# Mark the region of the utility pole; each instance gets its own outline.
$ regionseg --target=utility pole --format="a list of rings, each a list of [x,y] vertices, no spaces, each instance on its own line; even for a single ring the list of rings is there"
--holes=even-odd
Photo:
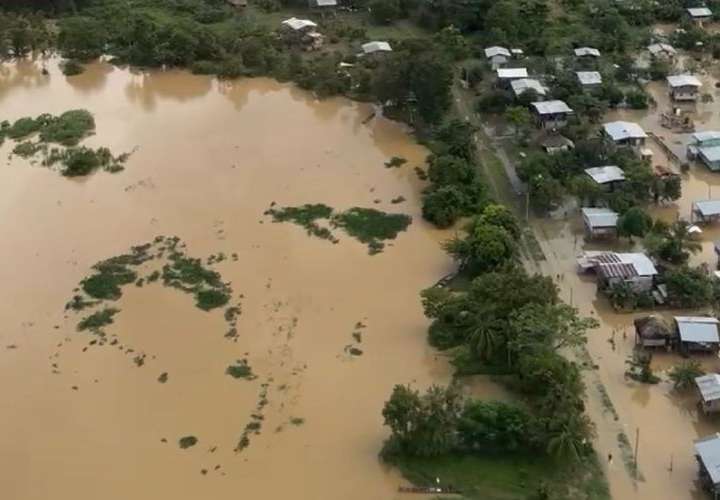
[[[639,426],[636,431],[636,438],[634,454],[634,466],[635,478],[637,481],[638,473],[638,455],[639,441],[640,431]]]

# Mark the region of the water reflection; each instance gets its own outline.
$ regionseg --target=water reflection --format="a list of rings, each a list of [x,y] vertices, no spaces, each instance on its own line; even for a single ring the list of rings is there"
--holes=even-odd
[[[81,74],[67,77],[67,82],[75,89],[83,93],[92,93],[100,91],[107,83],[108,76],[114,71],[114,67],[110,64],[105,62],[99,62],[92,64],[87,64],[84,70]]]
[[[178,70],[156,71],[138,71],[132,71],[132,77],[126,86],[125,93],[128,99],[132,102],[138,104],[146,111],[153,111],[156,107],[159,99],[163,98],[180,102],[186,102],[206,95],[213,87],[213,79],[208,76],[192,74]]]

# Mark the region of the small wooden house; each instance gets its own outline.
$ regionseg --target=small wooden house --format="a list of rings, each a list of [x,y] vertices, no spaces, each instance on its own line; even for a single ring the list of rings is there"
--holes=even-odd
[[[513,80],[509,83],[516,98],[520,97],[525,92],[530,90],[534,91],[538,98],[543,98],[546,94],[547,90],[541,83],[541,82],[535,79],[525,78],[520,78],[522,79]]]
[[[311,20],[294,18],[294,17],[282,21],[280,31],[282,37],[287,43],[301,46],[307,50],[314,50],[318,49],[322,46],[324,39],[323,35],[317,31],[317,24]]]
[[[676,56],[677,52],[675,48],[669,44],[663,43],[655,43],[648,46],[648,50],[652,57],[659,59],[668,60],[672,59]]]
[[[720,170],[720,131],[704,131],[692,133],[690,143],[687,148],[687,155],[688,159],[692,160],[696,159],[703,163],[706,167],[712,171],[716,171]]]
[[[699,468],[698,474],[700,484],[702,489],[710,493],[712,500],[720,500],[720,432],[695,441],[694,446]]]
[[[705,7],[693,7],[686,10],[691,20],[700,26],[712,19],[712,12],[709,8]]]
[[[507,63],[512,56],[511,51],[504,47],[496,46],[484,48],[484,53],[492,68],[496,69],[503,65]]]
[[[653,315],[638,318],[634,321],[635,333],[635,345],[645,348],[661,348],[665,349],[670,348],[672,336],[672,329],[660,317]]]
[[[705,200],[701,201],[692,202],[691,216],[691,220],[694,224],[696,222],[705,223],[710,223],[718,221],[720,218],[720,200]]]
[[[642,253],[623,253],[596,251],[587,251],[577,261],[579,270],[583,272],[594,271],[598,278],[598,288],[604,290],[614,286],[624,284],[630,287],[634,292],[650,292],[654,285],[655,276],[659,273],[650,258]]]
[[[672,75],[667,77],[668,87],[669,85],[669,94],[672,99],[676,101],[696,101],[699,96],[702,84],[698,78],[692,75],[683,74],[685,75]]]
[[[624,147],[639,148],[644,146],[647,136],[644,130],[636,122],[616,121],[603,124],[603,132],[607,140],[618,147]]]
[[[528,79],[528,73],[526,68],[499,68],[496,70],[497,76],[497,82],[499,87],[507,89],[511,87],[511,83],[513,80],[524,79]]]
[[[585,172],[595,183],[602,187],[607,191],[613,191],[617,185],[625,181],[624,171],[616,166],[603,166],[599,167],[595,167],[586,169]]]
[[[535,115],[537,124],[542,128],[547,129],[556,129],[566,125],[569,116],[574,112],[564,101],[558,100],[546,101],[535,102],[531,104]]]
[[[588,47],[580,47],[574,49],[574,52],[577,57],[584,58],[599,58],[601,54],[599,50],[594,48]]]
[[[551,131],[542,136],[538,140],[538,142],[542,148],[547,154],[552,155],[571,150],[575,147],[573,141],[562,135],[556,132]]]
[[[677,331],[676,342],[680,351],[686,354],[691,353],[717,353],[720,346],[720,335],[718,331],[718,325],[720,322],[717,318],[701,316],[676,316],[674,319]]]
[[[595,71],[579,71],[575,73],[579,82],[583,88],[591,89],[600,87],[602,84],[602,76],[599,72]]]
[[[616,237],[617,231],[618,213],[608,208],[595,208],[587,207],[581,209],[586,237],[593,238]]]

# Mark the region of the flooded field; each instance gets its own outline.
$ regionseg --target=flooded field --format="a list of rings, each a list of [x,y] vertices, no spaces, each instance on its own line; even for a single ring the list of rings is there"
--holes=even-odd
[[[663,379],[658,385],[644,385],[625,378],[626,362],[632,355],[634,342],[633,319],[650,313],[618,314],[612,309],[606,299],[597,295],[594,279],[577,275],[575,259],[583,250],[592,249],[628,250],[632,247],[625,240],[612,243],[585,242],[581,223],[577,214],[560,220],[535,220],[546,259],[537,269],[556,277],[566,299],[585,313],[600,319],[601,327],[589,334],[588,349],[598,369],[589,371],[586,379],[590,396],[589,409],[598,427],[598,446],[601,457],[606,463],[613,497],[619,499],[701,499],[708,498],[696,482],[697,468],[693,447],[693,440],[720,430],[720,421],[698,414],[696,394],[676,394],[668,380],[666,371],[683,359],[675,354],[657,354],[653,359],[653,368]],[[658,104],[648,111],[621,110],[609,113],[604,121],[623,120],[638,122],[647,132],[654,132],[683,162],[690,135],[661,127],[661,114],[673,112],[664,81],[650,83],[647,88]],[[720,175],[712,173],[700,164],[692,164],[690,170],[682,175],[683,198],[672,204],[651,208],[651,215],[670,221],[680,218],[689,219],[693,201],[720,197]],[[715,101],[682,106],[694,120],[696,130],[720,130],[720,93],[715,87],[715,78],[709,74],[699,74],[704,83],[703,93],[711,94]],[[691,265],[707,264],[713,270],[718,260],[713,250],[713,241],[720,239],[720,227],[706,227],[701,238],[703,250],[691,258]],[[648,146],[654,151],[653,164],[669,167],[679,172],[679,166],[668,158],[659,143],[649,139]],[[638,458],[640,479],[634,479],[623,462],[623,454],[631,459],[639,428]],[[706,371],[720,371],[720,359],[700,356]],[[671,311],[666,309],[657,312],[669,317],[679,313],[697,314],[702,311]],[[619,433],[624,433],[631,445],[618,447]],[[604,392],[611,399],[613,408],[609,407]]]
[[[69,179],[11,154],[13,140],[0,147],[0,228],[3,235],[0,304],[0,378],[4,402],[0,463],[3,498],[15,500],[79,499],[318,498],[357,499],[394,498],[402,479],[376,458],[385,437],[380,410],[395,383],[445,383],[451,374],[446,361],[426,344],[426,325],[417,293],[453,267],[439,244],[448,234],[428,228],[418,213],[421,184],[413,170],[427,154],[400,125],[380,118],[364,123],[372,109],[340,98],[318,102],[295,87],[264,79],[223,82],[182,72],[137,72],[101,64],[90,65],[84,74],[65,78],[52,60],[44,76],[41,61],[0,65],[0,120],[84,108],[94,114],[98,132],[83,144],[108,147],[115,153],[132,152],[124,172]],[[195,307],[192,297],[159,284],[125,286],[114,323],[105,330],[120,340],[119,345],[92,345],[93,335],[75,332],[78,316],[64,313],[64,306],[94,263],[121,254],[160,235],[180,237],[189,256],[203,258],[221,252],[230,258],[212,266],[233,286],[233,301],[242,303],[236,342],[226,338],[222,310],[206,312]],[[341,234],[339,244],[308,236],[298,225],[273,223],[262,213],[272,204],[325,203],[341,211],[355,205],[411,215],[414,222],[378,255],[369,257],[366,245]],[[260,430],[241,453],[233,451],[259,400],[265,400]],[[246,381],[225,375],[226,366],[245,358],[258,378]],[[346,353],[358,322],[362,322],[361,357]],[[383,165],[392,155],[408,159],[405,167],[388,169]],[[177,441],[184,436],[196,436],[197,445],[181,450]],[[467,391],[481,394],[483,382],[475,379]],[[146,354],[142,366],[132,361],[139,352]],[[401,195],[406,202],[390,203]]]

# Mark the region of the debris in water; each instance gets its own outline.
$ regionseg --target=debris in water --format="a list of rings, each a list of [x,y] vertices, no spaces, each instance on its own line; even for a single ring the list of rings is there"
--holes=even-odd
[[[167,372],[163,372],[158,378],[158,382],[163,384],[167,382],[168,378],[168,374]]]
[[[192,436],[186,436],[179,439],[179,447],[182,449],[186,449],[196,445],[198,441],[197,437],[190,435]]]

